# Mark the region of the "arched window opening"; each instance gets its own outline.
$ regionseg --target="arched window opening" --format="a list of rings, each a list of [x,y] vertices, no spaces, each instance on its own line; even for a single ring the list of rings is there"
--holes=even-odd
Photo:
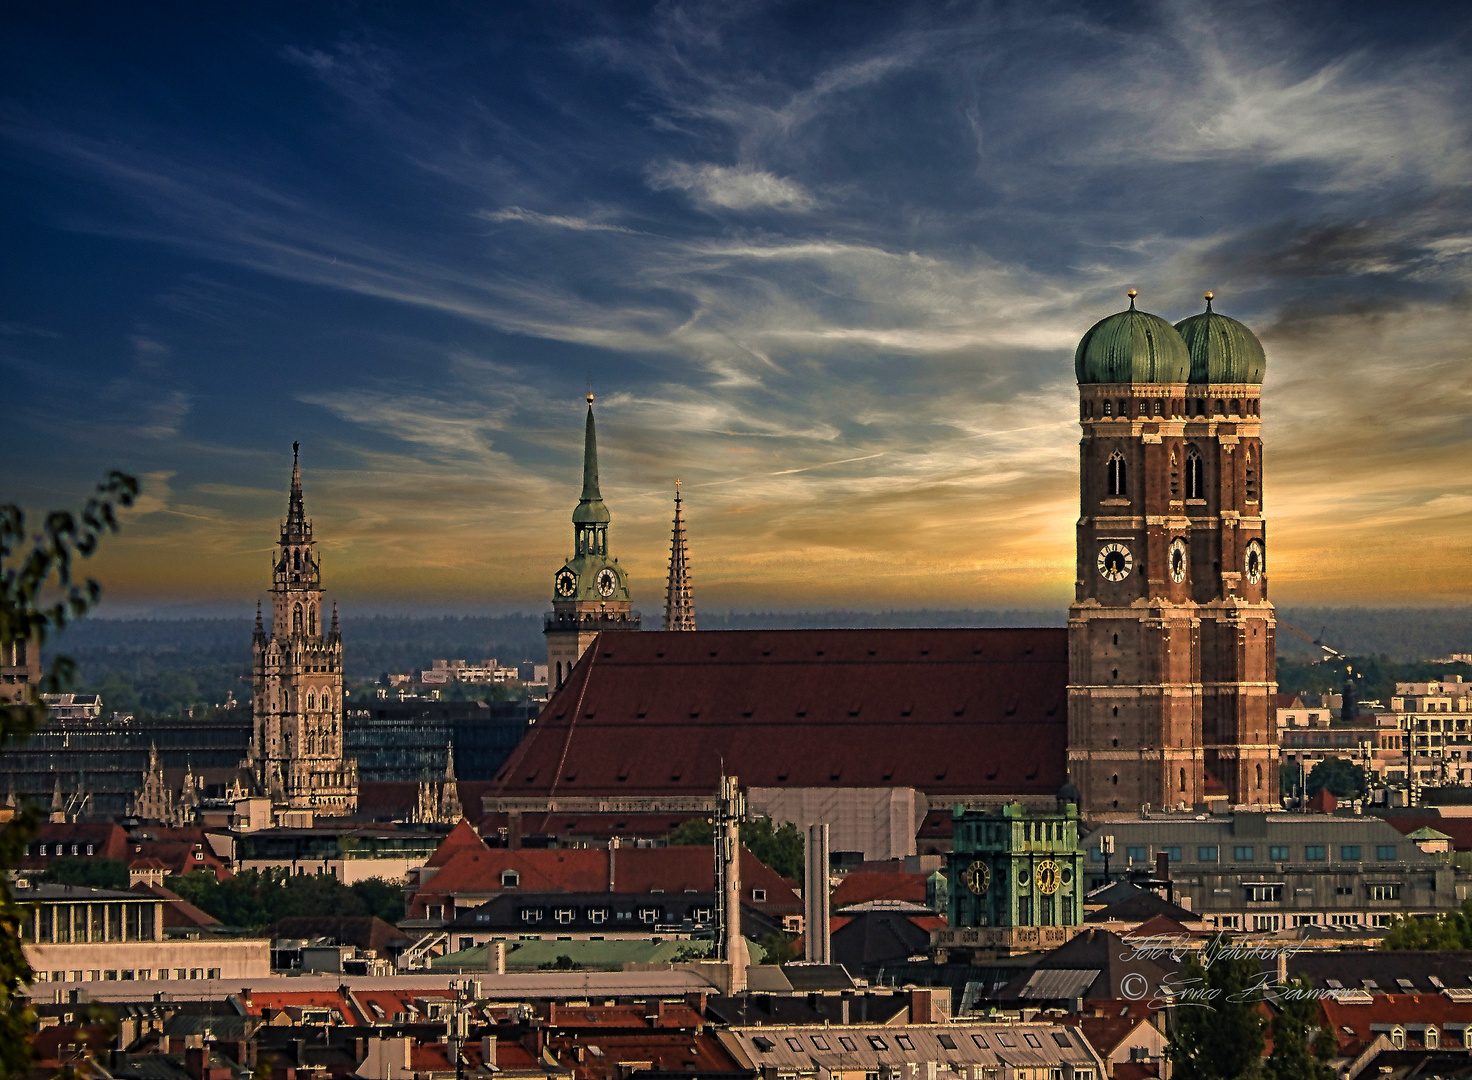
[[[1163,402],[1158,399],[1154,401],[1153,408],[1153,414],[1158,417],[1163,415]]]
[[[1234,416],[1240,415],[1240,403],[1239,399],[1233,399],[1230,401],[1229,410],[1230,414]]]
[[[293,569],[297,571],[301,571],[301,555],[300,550],[293,551]]]
[[[1262,767],[1260,764],[1256,766],[1256,788],[1262,788],[1263,772]]]
[[[1224,415],[1224,402],[1220,399],[1216,399],[1214,409],[1215,415],[1220,416]]]
[[[1122,418],[1128,418],[1130,414],[1129,409],[1129,404],[1128,400],[1122,399],[1118,401],[1118,415]]]
[[[1148,402],[1144,401],[1140,401],[1139,414],[1141,418],[1147,417],[1149,408]]]
[[[1186,791],[1186,776],[1184,768],[1179,769],[1179,791],[1183,792]]]
[[[1258,499],[1256,467],[1251,450],[1248,449],[1245,456],[1245,489],[1247,501],[1255,503]]]
[[[1113,785],[1117,786],[1119,781],[1118,774],[1112,774],[1111,781]]]
[[[315,636],[317,632],[317,612],[314,604],[308,609],[308,633]]]
[[[315,707],[315,695],[309,692],[307,699],[307,706],[308,710],[313,710]]]
[[[301,634],[303,627],[303,612],[302,605],[299,603],[294,606],[293,615],[293,632],[297,634]]]
[[[563,682],[563,665],[561,661],[558,661],[556,665],[556,685],[559,689]]]
[[[1170,457],[1170,495],[1173,500],[1180,498],[1180,474],[1178,457],[1175,449],[1173,447]]]
[[[1204,471],[1204,461],[1194,447],[1188,451],[1186,462],[1186,499],[1205,499]]]
[[[1127,468],[1125,460],[1121,453],[1117,451],[1110,456],[1107,467],[1107,491],[1110,496],[1127,496]]]
[[[1108,401],[1104,401],[1102,404],[1102,415],[1108,417],[1112,415],[1112,402]]]

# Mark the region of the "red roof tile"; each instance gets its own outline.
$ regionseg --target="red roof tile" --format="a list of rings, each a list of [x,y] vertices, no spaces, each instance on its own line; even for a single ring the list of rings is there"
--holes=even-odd
[[[1065,629],[960,629],[613,632],[599,636],[500,772],[492,794],[505,796],[644,795],[717,791],[722,767],[749,786],[912,786],[930,795],[1054,793],[1065,778],[1067,634]],[[527,817],[524,831],[537,831],[535,819]]]
[[[847,875],[832,893],[831,904],[838,908],[880,900],[900,901],[924,905],[927,900],[927,875],[918,873],[868,872],[857,871]]]
[[[1456,1003],[1439,994],[1374,994],[1371,1001],[1366,1003],[1342,1003],[1332,998],[1321,999],[1319,1005],[1327,1026],[1334,1032],[1341,1054],[1355,1054],[1369,1044],[1378,1033],[1370,1030],[1371,1024],[1433,1024],[1440,1028],[1447,1023],[1472,1023],[1472,1003]],[[1419,1035],[1413,1031],[1407,1031],[1407,1047],[1421,1044]]]
[[[456,853],[463,850],[480,851],[488,851],[489,848],[466,819],[462,818],[445,838],[425,865],[432,867],[442,867]]]

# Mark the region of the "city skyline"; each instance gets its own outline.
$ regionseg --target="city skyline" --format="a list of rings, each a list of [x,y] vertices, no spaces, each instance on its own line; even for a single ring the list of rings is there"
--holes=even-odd
[[[698,608],[1065,608],[1073,594],[1078,425],[1072,349],[1135,286],[1141,307],[1175,321],[1201,310],[1204,290],[1264,340],[1265,497],[1273,599],[1281,604],[1441,605],[1472,600],[1472,480],[1465,334],[1468,274],[1465,16],[1430,6],[1415,24],[1369,8],[1326,21],[1274,6],[1081,5],[878,8],[842,19],[784,8],[664,8],[616,19],[595,6],[495,11],[467,5],[402,16],[381,7],[197,13],[192,24],[96,7],[87,21],[43,10],[8,16],[0,112],[5,222],[12,252],[0,307],[0,367],[19,414],[1,498],[39,510],[76,503],[110,466],[140,474],[145,494],[96,561],[109,612],[248,603],[264,593],[296,440],[328,596],[357,607],[539,609],[569,548],[588,384],[597,395],[602,492],[612,514],[609,550],[630,573],[635,607],[653,613],[663,601],[675,478],[681,485]]]

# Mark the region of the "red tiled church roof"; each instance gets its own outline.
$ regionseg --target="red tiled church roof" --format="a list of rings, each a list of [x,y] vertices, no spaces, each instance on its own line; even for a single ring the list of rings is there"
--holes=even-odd
[[[453,855],[461,851],[489,851],[488,847],[466,819],[462,818],[440,844],[425,865],[431,867],[443,867]]]
[[[717,792],[722,767],[750,787],[909,786],[940,797],[952,794],[1053,794],[1065,779],[1068,660],[1065,628],[606,632],[591,646],[498,775],[490,796],[650,795]],[[523,829],[535,832],[537,819],[529,815]]]

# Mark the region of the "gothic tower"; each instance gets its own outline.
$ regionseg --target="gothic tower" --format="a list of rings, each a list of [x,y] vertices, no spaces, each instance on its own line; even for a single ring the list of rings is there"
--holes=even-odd
[[[1273,721],[1275,618],[1266,593],[1259,394],[1266,361],[1260,343],[1245,326],[1210,310],[1174,326],[1135,308],[1133,289],[1129,308],[1094,325],[1081,341],[1074,360],[1080,393],[1081,514],[1077,530],[1076,600],[1070,611],[1069,767],[1087,813],[1137,812],[1141,806],[1193,806],[1221,793],[1234,805],[1278,805],[1278,749]]]
[[[272,618],[268,637],[258,605],[253,645],[253,735],[250,759],[260,788],[280,805],[328,816],[352,813],[357,807],[357,761],[343,759],[342,645],[335,604],[327,632],[321,626],[321,574],[319,557],[315,554],[311,523],[305,516],[297,447],[295,443],[288,512],[278,540],[279,554],[273,557]]]
[[[683,518],[680,481],[676,479],[675,488],[673,530],[663,629],[684,631],[696,629],[696,623],[688,555],[688,547]]]
[[[561,685],[580,657],[601,630],[639,630],[640,618],[632,612],[626,572],[608,554],[608,529],[611,518],[600,494],[595,425],[592,407],[594,396],[588,393],[582,488],[579,502],[572,515],[574,531],[574,554],[553,577],[553,610],[543,625],[548,649],[548,676],[553,691]]]

